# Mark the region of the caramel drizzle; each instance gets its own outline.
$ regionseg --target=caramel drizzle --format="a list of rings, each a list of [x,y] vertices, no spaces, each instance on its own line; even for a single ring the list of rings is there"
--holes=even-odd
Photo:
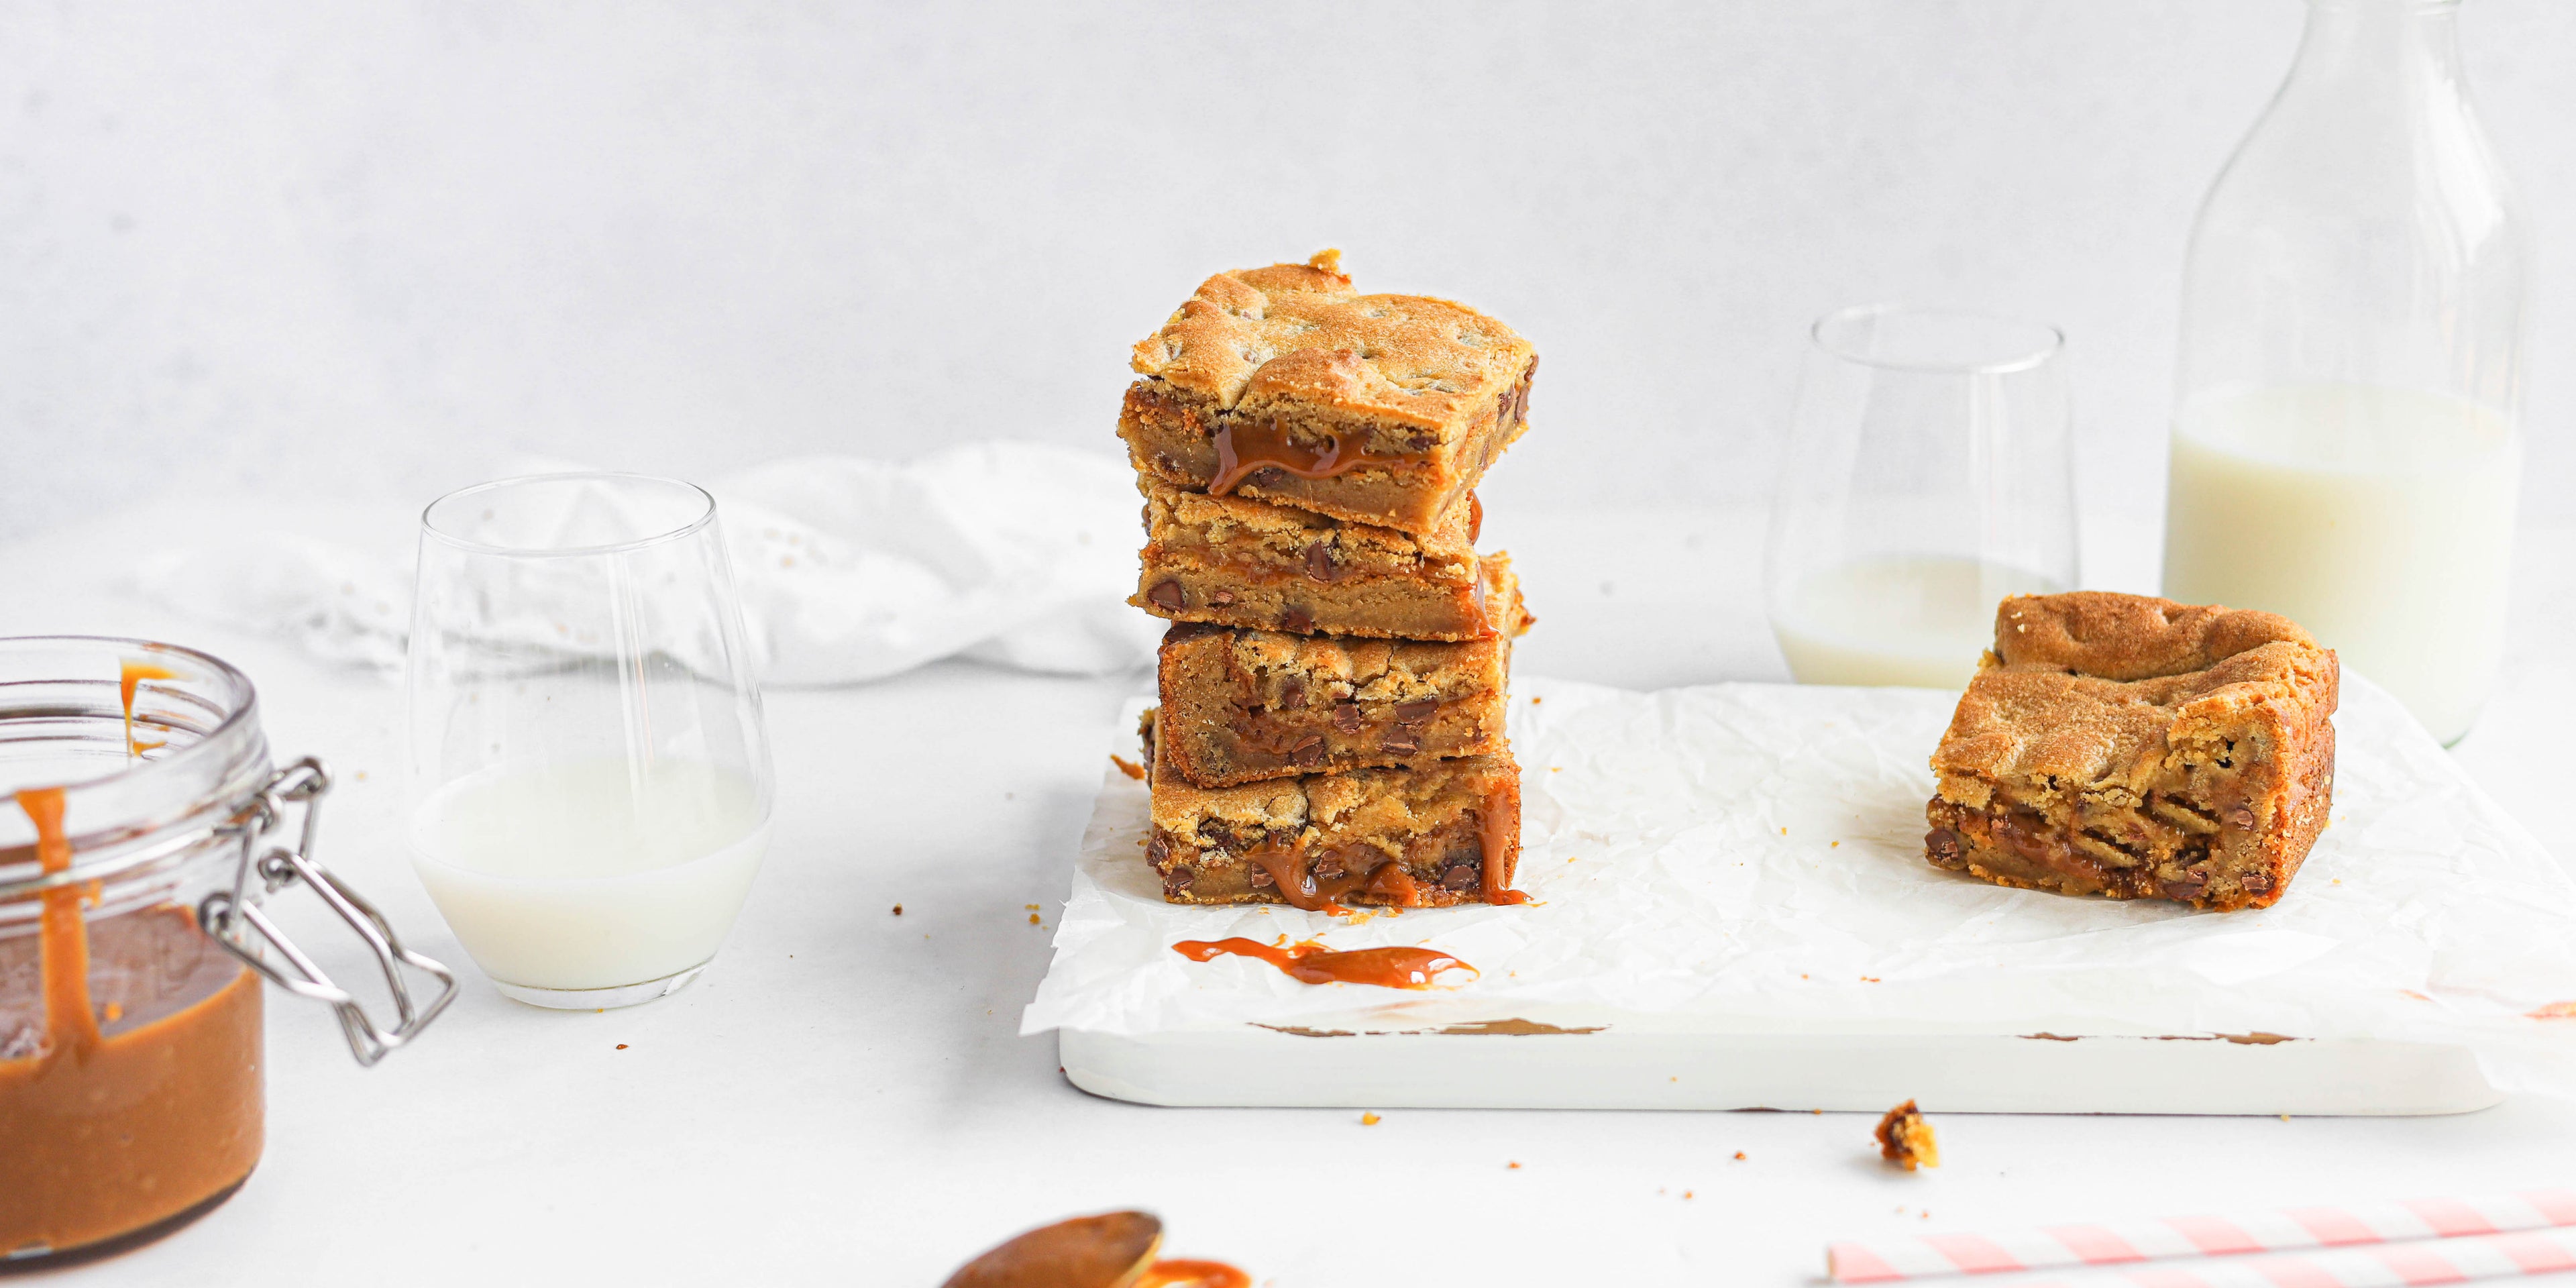
[[[1339,876],[1320,879],[1313,874],[1311,857],[1303,845],[1268,840],[1243,855],[1267,872],[1284,900],[1301,910],[1322,912],[1332,915],[1347,915],[1350,910],[1337,902],[1338,897],[1367,882],[1368,874],[1345,872]]]
[[[1323,878],[1314,873],[1313,856],[1302,843],[1283,843],[1272,840],[1245,852],[1243,857],[1260,866],[1269,875],[1283,899],[1298,909],[1347,916],[1352,911],[1337,901],[1354,890],[1363,890],[1396,907],[1421,907],[1420,889],[1398,859],[1387,859],[1361,870],[1346,866],[1340,874]]]
[[[1221,955],[1247,956],[1265,961],[1306,984],[1349,983],[1418,990],[1434,987],[1433,977],[1455,968],[1477,973],[1472,965],[1438,950],[1399,946],[1337,951],[1311,940],[1284,946],[1265,945],[1251,939],[1236,937],[1215,941],[1182,941],[1173,945],[1175,952],[1201,964]]]
[[[45,891],[40,919],[40,962],[46,1008],[48,1045],[58,1055],[68,1050],[77,1059],[95,1049],[101,1040],[89,990],[87,930],[80,887],[67,886]],[[14,798],[36,829],[36,851],[41,872],[49,876],[68,870],[73,852],[64,829],[65,793],[61,786],[18,791]]]
[[[1386,900],[1389,905],[1400,907],[1419,907],[1422,901],[1419,887],[1400,862],[1391,860],[1380,865],[1370,877],[1367,886],[1368,892]]]
[[[1482,810],[1481,831],[1482,861],[1480,865],[1483,900],[1490,905],[1516,905],[1529,903],[1530,895],[1508,887],[1508,877],[1502,873],[1503,859],[1516,853],[1518,811],[1500,809],[1505,793],[1499,790],[1489,795]]]
[[[124,734],[130,756],[139,758],[143,751],[163,747],[167,742],[138,743],[133,734],[133,715],[135,698],[139,682],[146,679],[177,679],[176,673],[157,665],[129,660],[121,664],[120,689],[123,710]]]
[[[1276,467],[1304,479],[1334,478],[1363,466],[1397,466],[1417,463],[1412,457],[1369,453],[1362,447],[1352,447],[1340,431],[1323,431],[1330,446],[1323,451],[1291,441],[1277,421],[1254,423],[1230,421],[1216,430],[1213,436],[1219,462],[1207,490],[1213,495],[1227,495],[1247,476],[1260,469]]]
[[[1132,1288],[1252,1288],[1249,1273],[1229,1264],[1210,1260],[1184,1259],[1165,1259],[1156,1261],[1146,1269]]]
[[[1397,906],[1421,906],[1420,889],[1398,860],[1388,859],[1361,873],[1347,868],[1337,876],[1316,878],[1311,854],[1305,844],[1271,839],[1245,852],[1242,856],[1267,872],[1283,900],[1301,910],[1348,916],[1351,910],[1336,901],[1343,895],[1361,887]],[[1530,902],[1529,894],[1509,887],[1503,861],[1516,852],[1517,811],[1503,809],[1507,792],[1499,789],[1488,795],[1479,813],[1481,899],[1489,905],[1518,905]]]

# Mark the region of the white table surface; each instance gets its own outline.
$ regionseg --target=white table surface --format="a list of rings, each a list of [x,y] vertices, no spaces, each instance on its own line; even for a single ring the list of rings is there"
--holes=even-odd
[[[957,1262],[1017,1230],[1083,1211],[1142,1206],[1166,1218],[1171,1253],[1226,1258],[1279,1285],[1637,1283],[1792,1284],[1814,1279],[1829,1238],[2563,1184],[2576,1143],[2576,1102],[2524,1098],[2475,1115],[2404,1120],[1938,1116],[1945,1167],[1906,1175],[1878,1163],[1861,1114],[1395,1111],[1365,1127],[1356,1111],[1169,1110],[1093,1099],[1059,1077],[1052,1037],[1018,1037],[1018,1013],[1047,966],[1050,929],[1030,926],[1025,905],[1058,903],[1119,701],[1147,679],[1067,680],[947,663],[871,687],[768,695],[779,777],[776,844],[729,946],[704,978],[678,997],[606,1015],[543,1012],[505,1001],[476,973],[409,872],[398,847],[400,691],[385,677],[317,667],[286,644],[184,620],[117,590],[118,568],[203,515],[120,516],[0,548],[0,633],[130,633],[189,643],[234,660],[259,683],[277,753],[324,755],[338,774],[321,851],[424,949],[466,976],[462,999],[421,1041],[370,1072],[354,1067],[324,1009],[271,993],[268,1154],[228,1205],[157,1245],[58,1276],[93,1283],[937,1283]],[[1525,671],[1637,686],[1782,677],[1754,596],[1759,526],[1745,515],[1494,516],[1543,620],[1518,655]],[[2576,763],[2558,731],[2576,724],[2576,532],[2526,532],[2511,659],[2487,719],[2455,753],[2565,861],[2576,853],[2549,813]],[[300,906],[289,921],[334,969],[364,969],[322,915]],[[2130,587],[2153,559],[2133,540],[2094,562],[2094,583]]]

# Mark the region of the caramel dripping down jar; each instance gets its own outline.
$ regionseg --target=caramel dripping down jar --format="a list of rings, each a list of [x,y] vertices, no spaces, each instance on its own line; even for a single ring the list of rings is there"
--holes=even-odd
[[[0,638],[0,1272],[87,1259],[160,1236],[218,1205],[241,1185],[261,1157],[264,1113],[263,982],[332,1006],[359,1063],[367,1066],[410,1039],[453,999],[455,979],[441,964],[404,949],[381,915],[313,858],[319,806],[331,784],[318,760],[273,765],[252,684],[230,664],[191,649],[124,638]],[[378,965],[395,1016],[383,1027],[279,931],[262,904],[291,885],[322,899],[365,942]]]

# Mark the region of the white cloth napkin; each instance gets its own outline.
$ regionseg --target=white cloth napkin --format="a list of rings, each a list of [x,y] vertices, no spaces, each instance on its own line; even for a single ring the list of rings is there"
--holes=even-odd
[[[1162,624],[1124,603],[1135,587],[1140,499],[1124,463],[1043,444],[1004,441],[966,444],[908,464],[839,456],[787,459],[752,468],[711,483],[740,589],[748,635],[767,685],[826,685],[882,678],[951,655],[1019,669],[1058,674],[1115,674],[1149,660]],[[411,559],[287,531],[272,531],[165,553],[138,570],[140,592],[210,620],[289,635],[319,657],[389,669],[401,666],[410,618]]]

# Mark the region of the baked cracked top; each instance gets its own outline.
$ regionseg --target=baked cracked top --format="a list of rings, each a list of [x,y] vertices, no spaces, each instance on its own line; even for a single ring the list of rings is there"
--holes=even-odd
[[[2008,667],[2037,666],[2118,681],[2133,681],[2205,671],[2226,660],[2273,642],[2285,642],[2313,651],[2318,643],[2292,620],[2276,614],[2214,606],[2192,606],[2154,597],[2106,592],[2073,592],[2051,595],[2008,597],[1999,604],[1996,619],[1995,660]]]
[[[1456,303],[1422,296],[1357,294],[1339,265],[1339,252],[1326,249],[1307,262],[1220,273],[1207,279],[1156,334],[1135,345],[1131,365],[1136,372],[1233,408],[1247,400],[1290,399],[1436,431],[1464,423],[1529,372],[1534,348],[1505,325]]]
[[[2338,660],[2294,622],[2274,614],[2100,591],[2006,598],[1998,607],[1996,643],[1964,696],[1931,764],[1946,782],[1957,775],[1989,780],[2054,778],[2074,788],[2128,787],[2142,792],[2170,755],[2189,747],[2223,742],[2251,723],[2285,730],[2326,718],[2337,704]]]

